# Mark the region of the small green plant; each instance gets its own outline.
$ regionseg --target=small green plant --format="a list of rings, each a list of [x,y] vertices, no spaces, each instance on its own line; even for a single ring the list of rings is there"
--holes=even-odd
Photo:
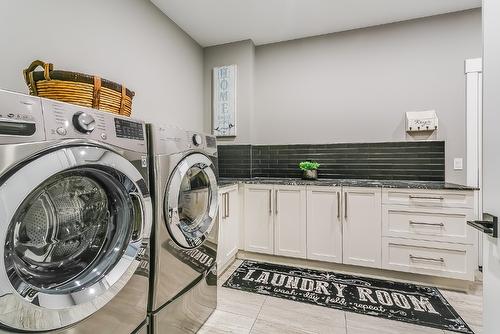
[[[299,163],[299,168],[304,171],[311,170],[317,170],[320,166],[320,164],[316,162],[312,161],[304,161]]]

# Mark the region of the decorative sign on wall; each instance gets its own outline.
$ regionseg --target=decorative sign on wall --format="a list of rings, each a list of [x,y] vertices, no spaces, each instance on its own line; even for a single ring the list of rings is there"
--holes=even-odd
[[[236,89],[237,65],[229,65],[213,68],[213,134],[219,137],[229,137],[236,136]]]
[[[435,110],[429,110],[427,111],[420,111],[406,112],[406,131],[410,132],[433,131],[438,129],[438,118]]]

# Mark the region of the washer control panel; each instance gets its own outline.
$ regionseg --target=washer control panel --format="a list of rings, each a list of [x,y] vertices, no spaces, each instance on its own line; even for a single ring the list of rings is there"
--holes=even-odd
[[[203,144],[203,140],[201,135],[196,133],[192,135],[192,141],[194,145],[195,146],[197,147]]]
[[[90,133],[95,130],[95,125],[96,121],[94,117],[90,114],[82,111],[75,113],[72,118],[75,129],[80,132],[85,134]]]
[[[116,132],[117,137],[121,138],[125,138],[139,140],[144,140],[144,128],[143,123],[124,119],[116,118],[114,119]]]
[[[0,90],[0,141],[5,144],[18,143],[23,143],[41,141],[45,139],[43,116],[40,98],[23,94],[2,90]]]
[[[46,99],[42,99],[42,105],[45,122],[45,130],[47,139],[63,139],[84,138],[102,142],[125,149],[147,153],[147,148],[145,135],[145,125],[143,122],[101,111],[52,100]]]

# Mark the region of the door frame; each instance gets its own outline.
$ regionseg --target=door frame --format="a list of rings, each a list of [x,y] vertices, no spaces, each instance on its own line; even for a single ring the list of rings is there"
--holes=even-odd
[[[478,187],[480,191],[476,191],[474,195],[474,215],[475,219],[481,219],[483,210],[482,199],[482,182],[483,178],[482,171],[482,130],[483,126],[482,122],[482,58],[465,59],[466,93],[466,181],[468,186]],[[481,268],[483,264],[482,248],[482,238],[479,234],[477,238],[478,252],[478,266]]]

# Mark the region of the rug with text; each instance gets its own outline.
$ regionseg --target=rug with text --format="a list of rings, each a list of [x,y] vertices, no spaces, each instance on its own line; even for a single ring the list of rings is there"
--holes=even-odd
[[[281,298],[373,316],[410,323],[417,325],[470,334],[474,333],[443,296],[437,288],[412,284],[354,276],[325,271],[307,269],[267,263],[250,261],[244,261],[223,285],[225,287]]]

